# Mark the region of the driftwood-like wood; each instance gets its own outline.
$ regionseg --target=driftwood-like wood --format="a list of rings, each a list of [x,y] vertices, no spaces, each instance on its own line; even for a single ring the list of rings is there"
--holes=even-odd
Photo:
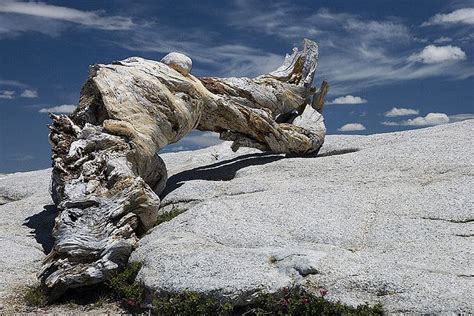
[[[258,148],[262,150],[301,156],[317,152],[324,140],[325,128],[321,113],[328,87],[325,81],[319,90],[311,86],[318,61],[318,48],[316,43],[305,39],[303,50],[294,49],[293,54],[286,57],[282,66],[269,74],[254,78],[197,78],[190,74],[192,62],[186,55],[171,53],[158,62],[134,57],[108,65],[96,65],[91,68],[89,78],[83,86],[78,109],[71,116],[51,115],[53,121],[50,136],[53,154],[52,196],[60,211],[53,232],[55,241],[54,248],[45,260],[39,278],[51,291],[52,297],[57,297],[69,288],[94,284],[107,279],[111,272],[124,267],[141,234],[153,226],[159,213],[159,195],[165,187],[167,178],[166,166],[157,153],[167,145],[178,141],[194,129],[219,132],[222,139],[234,141],[232,147],[235,151],[241,146]]]

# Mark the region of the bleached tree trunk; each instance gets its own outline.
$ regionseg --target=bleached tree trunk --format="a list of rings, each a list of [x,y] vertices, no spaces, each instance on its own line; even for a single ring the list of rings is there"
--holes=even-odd
[[[60,211],[53,232],[55,240],[54,248],[45,260],[39,279],[51,290],[52,297],[60,295],[67,289],[102,282],[111,272],[124,267],[141,234],[153,226],[159,213],[160,200],[158,195],[163,191],[167,180],[166,166],[157,153],[167,145],[178,141],[194,129],[219,132],[223,139],[235,141],[231,147],[235,150],[242,146],[253,147],[266,151],[296,155],[304,155],[316,152],[324,142],[325,128],[321,112],[327,90],[327,82],[318,90],[311,86],[318,61],[318,46],[313,42],[305,39],[303,51],[295,50],[275,72],[255,78],[197,78],[190,74],[191,60],[182,54],[171,53],[159,62],[134,57],[108,65],[96,65],[91,68],[89,78],[83,86],[79,107],[70,117],[52,115],[50,139],[53,153],[53,198]]]

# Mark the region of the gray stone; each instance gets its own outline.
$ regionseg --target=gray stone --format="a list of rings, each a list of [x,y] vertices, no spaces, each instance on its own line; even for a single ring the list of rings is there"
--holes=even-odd
[[[186,289],[241,300],[258,291],[273,291],[299,283],[311,290],[328,289],[327,299],[355,305],[365,303],[381,303],[387,311],[431,313],[450,312],[473,312],[474,266],[473,262],[474,194],[474,120],[412,131],[366,136],[328,136],[319,156],[314,158],[286,158],[275,154],[265,155],[249,149],[233,154],[226,143],[200,151],[162,155],[171,174],[162,204],[165,208],[180,207],[188,211],[150,231],[139,243],[139,247],[132,255],[132,260],[144,262],[139,277],[148,287],[158,291],[174,292]]]
[[[41,266],[41,262],[45,255],[45,251],[49,251],[52,245],[53,240],[51,236],[51,232],[56,212],[48,191],[51,174],[51,169],[4,175],[0,178],[0,214],[1,218],[0,225],[0,303],[6,305],[5,299],[18,287],[30,285],[36,282],[36,274]]]

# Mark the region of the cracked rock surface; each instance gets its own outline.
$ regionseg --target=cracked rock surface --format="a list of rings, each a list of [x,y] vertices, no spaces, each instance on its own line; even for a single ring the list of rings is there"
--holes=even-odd
[[[328,136],[317,158],[290,158],[243,148],[233,154],[228,143],[196,151],[162,154],[170,173],[166,191],[162,195],[162,213],[177,208],[187,211],[152,229],[140,240],[138,248],[132,254],[132,260],[144,262],[139,277],[148,288],[158,291],[179,291],[185,289],[241,300],[261,290],[274,291],[292,284],[301,284],[311,290],[328,289],[326,298],[349,304],[382,303],[386,311],[435,313],[446,312],[473,312],[474,264],[474,120],[405,132],[365,136]],[[41,261],[52,245],[51,229],[56,215],[48,190],[51,175],[49,170],[0,175],[0,252],[0,305],[7,303],[6,299],[16,286],[32,284],[41,265]]]
[[[323,288],[328,290],[327,299],[357,305],[365,302],[383,304],[385,310],[395,312],[473,312],[474,264],[474,120],[405,132],[365,136],[328,136],[319,156],[314,158],[285,158],[279,155],[259,153],[253,150],[240,150],[235,154],[224,144],[193,152],[168,154],[163,156],[171,175],[162,202],[165,209],[179,208],[187,210],[168,222],[159,225],[142,238],[131,259],[145,263],[138,277],[149,287],[157,291],[192,290],[240,300],[260,290],[274,291],[293,284],[300,284],[314,290]]]

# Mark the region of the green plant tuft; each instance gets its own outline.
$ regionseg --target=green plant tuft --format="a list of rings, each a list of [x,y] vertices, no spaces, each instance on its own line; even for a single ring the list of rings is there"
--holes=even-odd
[[[137,307],[144,301],[145,297],[146,291],[144,287],[140,282],[136,281],[136,277],[138,273],[141,268],[142,264],[137,262],[133,262],[128,265],[123,271],[115,273],[109,278],[106,284],[112,294],[112,296],[119,300],[127,306],[133,307]]]
[[[256,301],[254,301],[246,312],[246,315],[365,315],[369,316],[382,315],[383,311],[381,305],[370,306],[366,304],[355,307],[342,304],[338,302],[336,303],[328,301],[324,298],[326,291],[322,292],[322,296],[317,296],[301,288],[296,287],[289,289],[284,289],[282,293],[278,296],[269,294],[263,294],[257,297]]]
[[[152,304],[153,308],[152,312],[156,315],[179,315],[183,316],[202,315],[230,315],[233,310],[233,306],[228,303],[221,304],[218,300],[193,292],[188,292],[186,291],[181,293],[164,296],[159,296],[154,299]]]
[[[170,211],[160,214],[157,219],[155,223],[155,226],[159,225],[165,222],[167,222],[171,220],[177,216],[185,212],[186,210],[187,209],[183,209],[173,206],[173,207]]]
[[[28,306],[40,307],[45,306],[48,302],[48,296],[47,289],[43,286],[39,284],[31,286],[28,286],[23,294],[23,299],[24,303]]]

